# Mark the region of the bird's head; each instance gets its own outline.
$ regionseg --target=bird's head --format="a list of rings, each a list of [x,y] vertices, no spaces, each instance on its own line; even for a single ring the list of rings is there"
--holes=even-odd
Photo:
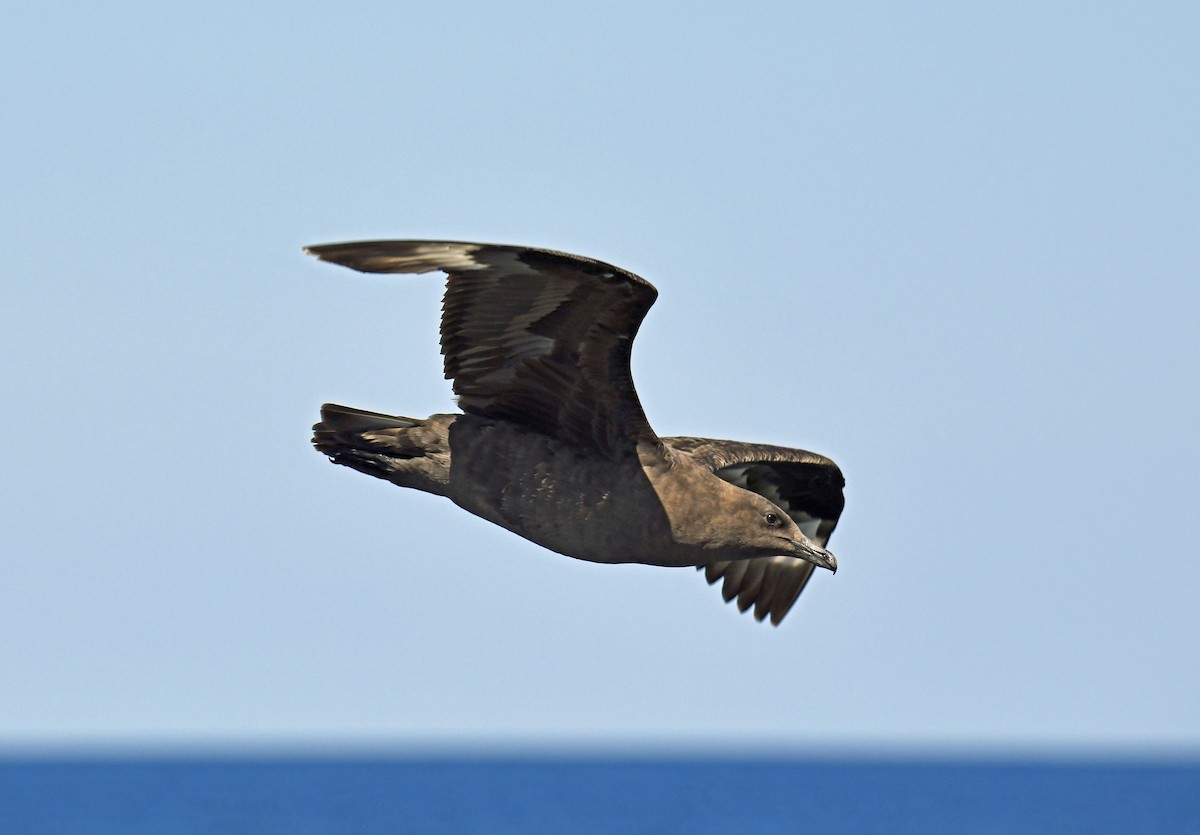
[[[797,558],[836,572],[837,562],[833,554],[807,537],[785,511],[761,495],[725,482],[715,476],[706,481],[705,500],[696,500],[698,494],[692,493],[693,502],[688,512],[674,524],[677,541],[697,547],[719,560],[782,556]]]

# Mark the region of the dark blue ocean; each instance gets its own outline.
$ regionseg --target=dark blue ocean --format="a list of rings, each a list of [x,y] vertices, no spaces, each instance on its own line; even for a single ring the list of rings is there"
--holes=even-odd
[[[1164,765],[1105,763],[1008,763],[957,761],[867,761],[695,759],[240,759],[0,760],[0,831],[7,833],[154,833],[158,835],[193,833],[514,833],[1173,833],[1200,833],[1200,763]]]

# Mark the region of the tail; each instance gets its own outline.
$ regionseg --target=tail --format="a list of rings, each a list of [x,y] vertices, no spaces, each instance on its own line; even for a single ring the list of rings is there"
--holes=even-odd
[[[381,430],[392,429],[407,429],[420,425],[421,421],[404,417],[388,415],[327,403],[321,406],[321,421],[314,426],[313,445],[322,453],[333,457],[348,448],[358,448],[368,436]]]
[[[321,421],[314,425],[312,442],[315,448],[335,463],[400,485],[443,494],[448,472],[449,456],[446,441],[446,427],[438,416],[425,420],[382,414],[329,403],[321,406]]]

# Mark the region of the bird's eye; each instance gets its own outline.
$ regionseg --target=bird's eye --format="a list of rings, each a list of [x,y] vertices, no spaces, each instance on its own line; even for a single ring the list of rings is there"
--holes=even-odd
[[[782,524],[782,520],[779,514],[772,512],[765,513],[764,519],[767,525],[773,527],[777,527]]]

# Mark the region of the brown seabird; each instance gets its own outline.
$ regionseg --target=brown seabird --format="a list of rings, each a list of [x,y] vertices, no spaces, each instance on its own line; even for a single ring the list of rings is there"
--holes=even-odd
[[[646,280],[606,263],[561,252],[517,246],[437,241],[367,241],[306,247],[309,255],[366,273],[447,273],[440,332],[446,378],[451,380],[463,414],[438,414],[422,420],[324,404],[312,443],[333,462],[400,485],[448,497],[464,509],[560,554],[596,562],[698,567],[712,584],[724,577],[723,596],[778,626],[818,565],[836,572],[836,560],[825,548],[844,505],[842,472],[830,459],[804,450],[713,439],[657,436],[645,417],[630,375],[631,344],[658,291]]]

